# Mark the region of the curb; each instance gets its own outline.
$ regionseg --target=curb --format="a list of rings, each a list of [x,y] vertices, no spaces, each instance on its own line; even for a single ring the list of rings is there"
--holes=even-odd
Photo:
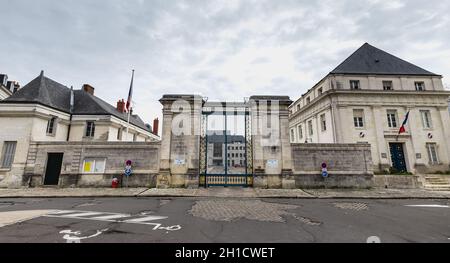
[[[159,198],[218,198],[251,199],[279,199],[318,200],[323,200],[338,199],[342,200],[346,199],[357,200],[357,199],[362,200],[428,200],[432,199],[439,200],[450,200],[450,195],[449,197],[443,196],[423,196],[419,197],[415,196],[382,196],[378,197],[370,196],[256,196],[248,197],[236,196],[232,197],[224,196],[203,196],[181,195],[147,195],[143,196],[138,194],[139,195],[96,195],[74,196],[67,195],[57,196],[48,195],[26,196],[20,196],[16,195],[8,196],[0,196],[0,200],[3,199],[10,199],[33,198],[47,198],[51,199],[62,198],[66,199],[69,198]]]

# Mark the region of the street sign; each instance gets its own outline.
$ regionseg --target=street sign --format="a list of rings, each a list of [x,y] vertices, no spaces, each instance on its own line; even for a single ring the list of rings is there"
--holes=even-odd
[[[128,184],[128,179],[132,174],[132,162],[131,160],[127,160],[126,163],[125,169],[125,173],[124,173],[126,177],[127,181],[126,179],[126,187],[130,186]]]
[[[322,177],[324,178],[328,178],[329,174],[328,173],[327,165],[326,163],[322,163]]]

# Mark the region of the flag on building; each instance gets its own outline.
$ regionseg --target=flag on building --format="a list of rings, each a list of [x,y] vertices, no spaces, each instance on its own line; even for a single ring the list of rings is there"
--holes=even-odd
[[[398,135],[403,134],[401,133],[406,133],[406,129],[405,127],[407,124],[409,119],[409,115],[410,113],[408,110],[408,113],[407,113],[404,121],[399,131]]]
[[[130,111],[132,100],[133,90],[134,74],[134,69],[132,72],[132,77],[130,87],[129,93],[126,105],[126,108],[127,112],[131,112]]]

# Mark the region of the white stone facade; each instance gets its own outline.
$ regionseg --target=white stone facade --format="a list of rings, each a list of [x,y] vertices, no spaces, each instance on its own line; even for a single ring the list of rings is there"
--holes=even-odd
[[[71,123],[70,120],[70,115],[66,113],[38,104],[0,104],[0,142],[0,167],[0,187],[17,187],[21,186],[28,155],[30,142],[66,142],[70,124],[70,133],[68,142],[116,142],[120,141],[127,142],[150,142],[159,141],[159,137],[145,130],[130,124],[129,129],[128,138],[126,131],[127,123],[113,116],[98,116],[94,115],[84,116],[73,116]],[[5,142],[16,142],[12,165],[9,167],[3,167],[3,163],[5,152]],[[95,131],[92,137],[86,137],[86,128],[88,120],[95,123]],[[47,134],[47,128],[51,118],[55,118],[54,129],[52,134]],[[118,136],[119,129],[122,129],[122,134]]]
[[[370,75],[330,74],[290,106],[290,138],[292,143],[370,143],[375,171],[381,171],[392,167],[390,143],[402,143],[406,163],[407,171],[414,173],[444,171],[450,170],[450,118],[448,112],[449,91],[445,91],[440,76],[377,75]],[[407,112],[410,112],[408,124],[406,126],[406,133],[397,136]],[[437,152],[437,159],[430,156],[429,145],[434,145]],[[358,90],[351,90],[352,81],[359,81]],[[394,114],[395,126],[392,119],[388,119],[388,113]],[[424,91],[418,91],[416,85],[424,86]],[[391,90],[385,90],[385,86],[390,86]]]

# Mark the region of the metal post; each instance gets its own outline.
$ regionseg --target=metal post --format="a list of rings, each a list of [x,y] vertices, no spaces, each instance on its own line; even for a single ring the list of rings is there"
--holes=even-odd
[[[206,115],[206,127],[204,128],[205,130],[205,188],[208,188],[208,153],[208,119],[209,115]]]
[[[246,186],[247,188],[248,186],[248,158],[247,153],[248,155],[248,148],[247,150],[248,145],[247,141],[248,131],[247,133],[248,126],[247,128],[248,122],[248,120],[247,109],[246,108],[244,114],[245,118],[244,116],[245,125],[244,123],[245,133],[245,168]]]
[[[227,144],[228,146],[227,135],[227,115],[226,108],[224,112],[225,125],[225,129],[224,133],[225,139],[225,185],[227,185],[228,166],[228,149]]]

